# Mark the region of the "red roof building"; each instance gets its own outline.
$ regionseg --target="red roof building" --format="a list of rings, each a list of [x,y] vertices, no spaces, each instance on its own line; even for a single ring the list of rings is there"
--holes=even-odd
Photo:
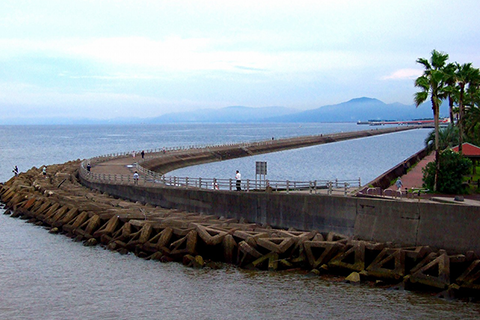
[[[480,147],[474,145],[469,143],[463,143],[462,146],[462,153],[465,157],[470,158],[480,158]],[[457,152],[459,151],[459,146],[456,146],[451,149],[452,151]]]
[[[476,165],[479,158],[480,160],[480,147],[477,146],[469,143],[463,143],[462,146],[462,155],[472,160],[473,164],[473,173],[475,176],[476,172]],[[456,146],[451,149],[452,151],[457,152],[459,151],[459,146]]]

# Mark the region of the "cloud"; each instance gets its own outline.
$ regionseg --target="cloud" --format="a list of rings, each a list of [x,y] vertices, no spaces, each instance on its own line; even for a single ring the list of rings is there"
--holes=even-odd
[[[414,79],[422,75],[423,71],[424,70],[418,69],[401,69],[396,71],[389,75],[385,76],[380,79],[385,80],[409,80]]]
[[[66,38],[43,41],[28,39],[0,39],[0,57],[19,59],[26,56],[35,56],[60,57],[67,58],[71,61],[81,61],[85,64],[92,63],[101,63],[90,66],[95,67],[102,66],[96,77],[105,79],[120,78],[146,78],[159,76],[159,72],[176,73],[214,71],[221,71],[240,74],[265,73],[273,74],[286,73],[328,71],[358,67],[366,61],[371,61],[361,54],[346,50],[328,49],[304,50],[300,47],[280,48],[276,51],[269,50],[269,44],[274,45],[278,40],[275,36],[265,32],[262,36],[248,46],[231,47],[231,39],[223,37],[217,38],[198,38],[166,37],[161,40],[152,39],[147,37],[116,37],[83,39],[77,38]],[[76,74],[71,76],[90,78],[91,75]]]

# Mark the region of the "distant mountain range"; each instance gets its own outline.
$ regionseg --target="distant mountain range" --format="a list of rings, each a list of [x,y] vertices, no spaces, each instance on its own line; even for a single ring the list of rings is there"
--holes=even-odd
[[[373,120],[407,120],[429,118],[433,117],[431,106],[429,103],[421,104],[418,108],[413,105],[407,105],[399,103],[386,104],[378,99],[363,97],[350,100],[339,104],[323,106],[312,110],[302,111],[280,107],[265,107],[261,108],[241,107],[228,107],[220,109],[207,109],[195,111],[174,113],[166,114],[148,121],[148,123],[191,123],[195,122],[208,123],[223,123],[274,122],[279,123],[304,122],[351,122]],[[442,106],[440,114],[448,115],[448,110]]]
[[[140,123],[149,124],[184,123],[288,123],[297,122],[301,123],[310,122],[351,122],[373,120],[405,120],[433,118],[431,104],[427,102],[419,106],[396,103],[387,104],[377,99],[362,97],[337,104],[324,106],[306,111],[301,111],[284,107],[255,107],[233,106],[217,109],[201,109],[193,111],[169,113],[155,118],[120,118],[105,120],[96,119],[52,118],[37,118],[0,120],[0,124],[136,124]],[[444,117],[448,116],[448,106],[445,102],[440,109],[440,115]]]

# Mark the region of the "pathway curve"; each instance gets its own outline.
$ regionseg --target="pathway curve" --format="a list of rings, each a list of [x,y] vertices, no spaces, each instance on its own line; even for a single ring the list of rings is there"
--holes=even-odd
[[[93,159],[91,171],[95,174],[108,175],[124,175],[133,174],[135,168],[134,164],[140,161],[143,168],[158,172],[165,173],[181,167],[204,163],[231,159],[266,153],[282,151],[290,149],[335,142],[358,138],[367,137],[389,133],[409,130],[418,128],[418,126],[407,126],[405,127],[398,127],[386,128],[349,132],[342,132],[324,135],[304,136],[267,141],[263,141],[251,143],[241,143],[228,145],[211,146],[203,148],[197,148],[178,150],[164,154],[160,152],[145,154],[145,161],[141,161],[141,156],[134,157],[130,156],[115,157],[106,160],[99,159],[99,161]]]
[[[420,161],[412,168],[405,174],[400,177],[404,188],[411,189],[417,189],[422,188],[423,180],[423,174],[422,170],[425,168],[428,163],[434,161],[436,155],[432,152]],[[389,189],[395,190],[397,188],[393,184]]]

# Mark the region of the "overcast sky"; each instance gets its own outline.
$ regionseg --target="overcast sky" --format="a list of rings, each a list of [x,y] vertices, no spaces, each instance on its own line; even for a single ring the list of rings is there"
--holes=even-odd
[[[425,0],[333,1],[281,1],[244,0],[240,1],[132,1],[112,0],[38,1],[0,0],[0,119],[38,116],[106,118],[125,117],[152,117],[171,112],[242,105],[251,107],[282,106],[304,110],[342,102],[362,96],[377,98],[387,103],[398,102],[413,105],[413,79],[423,71],[415,62],[418,57],[429,58],[432,48],[448,53],[451,61],[470,62],[480,68],[480,1]]]

